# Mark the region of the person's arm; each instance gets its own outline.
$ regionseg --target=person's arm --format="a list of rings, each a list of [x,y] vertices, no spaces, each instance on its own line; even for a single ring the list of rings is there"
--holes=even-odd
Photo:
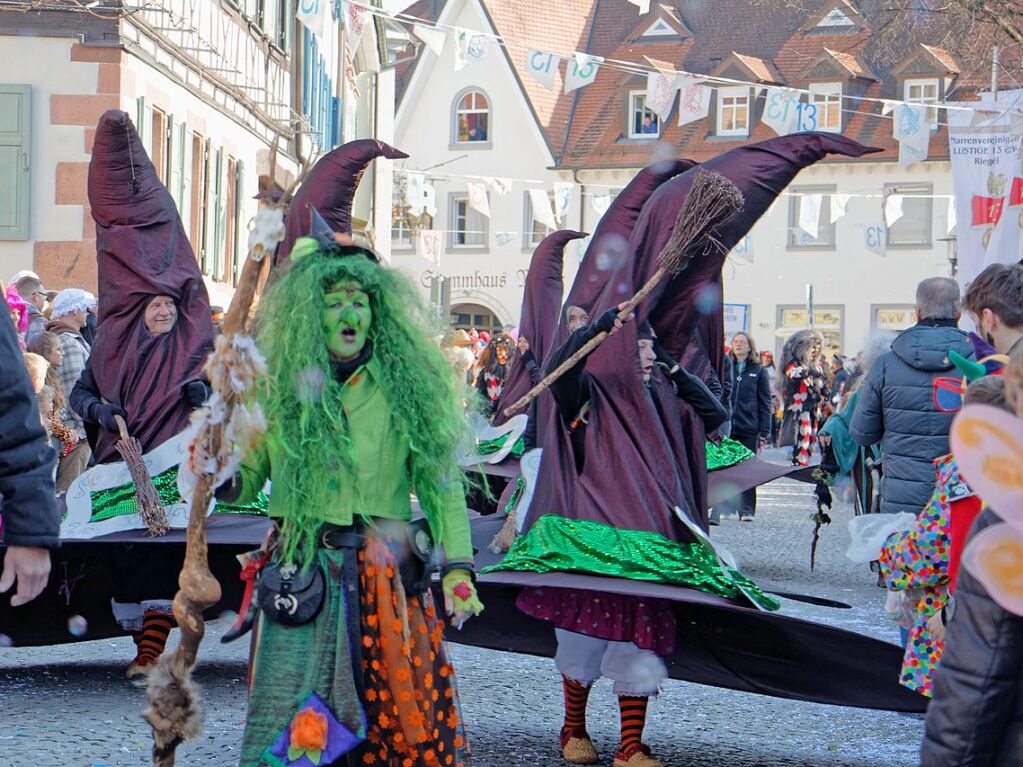
[[[536,386],[542,379],[542,372],[533,355],[530,349],[521,354],[520,358],[528,373],[531,386]]]
[[[572,423],[587,400],[585,390],[583,375],[587,357],[584,357],[549,387],[560,413],[565,423]],[[544,366],[544,372],[549,374],[582,348],[587,343],[601,332],[611,332],[622,325],[616,320],[619,309],[609,309],[593,323],[574,332],[562,346],[550,354]]]
[[[119,431],[115,416],[128,417],[124,409],[117,405],[103,402],[90,367],[86,366],[71,391],[69,401],[72,410],[87,423],[96,425],[115,433]]]
[[[658,362],[666,368],[667,375],[674,385],[678,396],[690,404],[703,421],[706,432],[711,433],[727,420],[728,414],[724,405],[701,379],[687,371],[669,355],[660,343],[655,340],[654,347]]]
[[[17,335],[6,302],[0,299],[0,514],[3,520],[3,540],[7,546],[0,574],[0,592],[8,592],[17,582],[17,591],[11,599],[11,606],[19,606],[32,600],[45,588],[50,570],[50,550],[59,547],[59,511],[56,503],[53,472],[56,453],[49,444],[39,416],[38,406],[18,343]]]
[[[884,381],[884,373],[885,363],[883,358],[873,365],[860,391],[860,396],[850,426],[850,435],[857,444],[865,447],[878,443],[884,435],[884,421],[882,407],[882,392]]]
[[[249,450],[245,455],[237,473],[229,480],[218,487],[215,492],[217,500],[227,503],[241,505],[249,504],[255,501],[271,475],[271,470],[267,440],[271,439],[268,432],[256,447]]]
[[[761,366],[757,379],[757,403],[758,425],[758,439],[765,441],[770,438],[772,423],[772,400],[769,376]]]

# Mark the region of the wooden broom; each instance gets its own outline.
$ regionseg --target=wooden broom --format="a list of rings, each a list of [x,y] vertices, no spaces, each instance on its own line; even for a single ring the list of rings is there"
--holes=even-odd
[[[135,487],[135,496],[139,515],[151,536],[163,536],[169,531],[169,525],[165,510],[143,459],[141,444],[127,432],[126,423],[120,415],[114,415],[119,430],[120,438],[115,444],[115,448],[125,461]]]
[[[716,172],[699,170],[676,220],[670,237],[658,257],[659,268],[634,296],[622,306],[617,318],[624,323],[637,306],[669,275],[677,275],[687,267],[699,247],[703,248],[707,243],[718,244],[714,236],[715,228],[725,223],[742,210],[745,201],[741,192],[731,181]],[[504,410],[504,416],[509,417],[523,411],[531,401],[547,390],[550,386],[603,343],[610,333],[600,332],[522,397]]]

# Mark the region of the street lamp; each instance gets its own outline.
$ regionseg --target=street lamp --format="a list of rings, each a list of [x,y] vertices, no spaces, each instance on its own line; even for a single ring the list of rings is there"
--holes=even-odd
[[[957,235],[951,235],[948,237],[942,238],[938,238],[938,241],[945,242],[947,249],[947,259],[949,263],[950,271],[950,276],[957,279],[958,273]]]

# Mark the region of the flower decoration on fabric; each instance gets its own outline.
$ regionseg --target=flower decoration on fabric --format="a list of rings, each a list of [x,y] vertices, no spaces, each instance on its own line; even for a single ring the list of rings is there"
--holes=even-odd
[[[274,742],[264,753],[264,758],[275,767],[317,767],[331,764],[360,744],[364,739],[354,733],[338,720],[320,696],[311,692],[291,721]]]

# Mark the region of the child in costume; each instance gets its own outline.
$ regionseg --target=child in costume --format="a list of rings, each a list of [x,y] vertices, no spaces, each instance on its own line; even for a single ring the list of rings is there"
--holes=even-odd
[[[425,335],[428,314],[407,278],[377,263],[375,255],[341,236],[299,239],[291,253],[291,266],[276,280],[261,304],[257,341],[267,360],[268,376],[260,398],[269,426],[260,444],[245,455],[238,475],[217,494],[227,500],[252,498],[269,478],[274,482],[269,511],[276,524],[258,591],[266,594],[267,574],[277,573],[277,581],[310,577],[322,584],[321,604],[297,621],[281,614],[282,596],[261,604],[241,765],[296,765],[308,753],[315,763],[360,765],[395,767],[455,767],[462,747],[452,668],[442,644],[443,626],[429,591],[429,569],[415,577],[414,555],[427,530],[411,522],[410,490],[415,492],[433,539],[446,555],[442,578],[446,611],[457,625],[482,610],[473,585],[473,563],[462,477],[455,462],[455,449],[464,429],[457,386],[449,363]]]

